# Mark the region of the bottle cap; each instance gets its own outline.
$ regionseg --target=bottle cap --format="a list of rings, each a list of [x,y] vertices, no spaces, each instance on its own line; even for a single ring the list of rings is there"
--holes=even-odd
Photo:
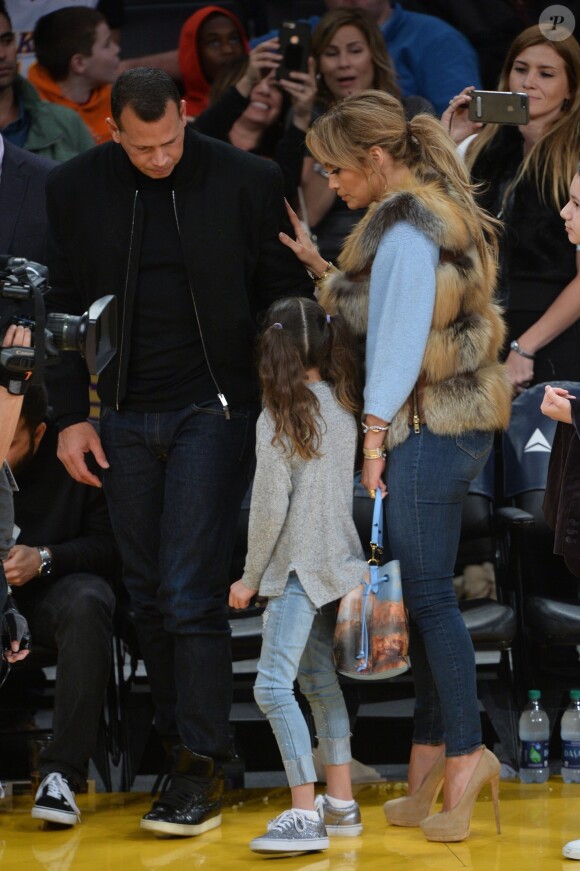
[[[571,700],[576,700],[580,699],[580,690],[570,690],[569,695]]]
[[[528,690],[528,699],[533,700],[537,700],[541,698],[541,692],[538,690]]]

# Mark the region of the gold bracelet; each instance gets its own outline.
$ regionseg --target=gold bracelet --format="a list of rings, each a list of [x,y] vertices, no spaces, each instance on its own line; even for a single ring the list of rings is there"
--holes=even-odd
[[[318,287],[322,284],[331,272],[336,268],[331,261],[328,261],[325,269],[314,281],[315,286]]]
[[[386,455],[384,448],[380,447],[381,448],[363,448],[363,455],[364,459],[385,459]]]

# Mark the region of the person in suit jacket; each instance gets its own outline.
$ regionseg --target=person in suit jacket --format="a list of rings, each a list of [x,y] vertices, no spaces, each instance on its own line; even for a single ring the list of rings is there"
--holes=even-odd
[[[46,255],[46,238],[47,228],[45,186],[46,178],[53,167],[57,165],[55,161],[35,155],[7,141],[0,134],[0,254],[8,254],[18,257],[23,257],[39,263],[44,263]]]

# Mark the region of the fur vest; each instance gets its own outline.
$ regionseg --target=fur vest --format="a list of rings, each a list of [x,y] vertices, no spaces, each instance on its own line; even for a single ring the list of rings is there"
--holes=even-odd
[[[493,430],[506,428],[510,415],[511,391],[503,366],[498,363],[498,355],[505,339],[505,327],[498,307],[493,300],[495,268],[483,263],[470,235],[467,219],[460,203],[454,200],[441,180],[414,181],[372,206],[347,239],[339,259],[339,270],[331,272],[321,288],[319,301],[330,314],[340,312],[358,337],[366,335],[369,297],[370,269],[383,234],[397,222],[407,221],[427,235],[441,249],[436,279],[436,298],[431,328],[424,353],[419,381],[422,419],[434,433],[444,436],[458,436],[470,430]],[[390,424],[386,445],[390,449],[407,439],[413,399],[411,395]]]

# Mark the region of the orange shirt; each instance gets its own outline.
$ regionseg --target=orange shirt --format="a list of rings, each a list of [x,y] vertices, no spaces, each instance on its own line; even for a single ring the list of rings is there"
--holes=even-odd
[[[111,139],[111,134],[104,120],[111,115],[110,103],[111,85],[106,84],[93,89],[88,100],[82,104],[71,101],[62,93],[58,82],[53,79],[44,67],[35,62],[28,71],[28,79],[44,100],[62,105],[72,109],[80,115],[92,134],[96,145]]]

